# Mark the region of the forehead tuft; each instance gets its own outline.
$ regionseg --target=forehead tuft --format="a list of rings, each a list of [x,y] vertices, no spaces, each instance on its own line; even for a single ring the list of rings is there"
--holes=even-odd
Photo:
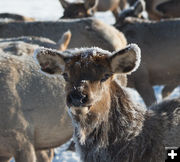
[[[71,54],[71,56],[79,56],[83,59],[90,57],[95,57],[99,56],[99,57],[111,55],[111,52],[110,52],[106,50],[104,50],[100,48],[96,47],[91,47],[93,48],[82,48],[78,49],[80,48],[77,49],[77,48],[69,50],[64,51],[68,54],[72,53]]]
[[[86,48],[74,49],[70,51],[69,50],[65,52],[69,52],[71,54],[71,58],[69,63],[75,64],[79,64],[81,66],[85,65],[86,66],[90,65],[91,64],[95,64],[93,63],[97,64],[104,60],[106,60],[106,58],[110,55],[112,54],[109,51],[103,50],[99,48],[95,47],[91,47],[93,48]]]
[[[107,61],[107,57],[112,54],[108,51],[106,51],[96,47],[92,47],[94,48],[88,48],[74,49],[70,52],[72,57],[71,58],[66,65],[67,70],[70,70],[70,73],[74,75],[72,76],[76,76],[76,79],[91,80],[98,80],[102,73],[102,75],[108,69],[109,65]]]

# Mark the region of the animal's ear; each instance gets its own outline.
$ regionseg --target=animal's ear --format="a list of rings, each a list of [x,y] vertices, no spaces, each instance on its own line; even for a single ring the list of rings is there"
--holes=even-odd
[[[70,30],[66,31],[62,36],[61,39],[57,42],[56,47],[57,50],[62,51],[66,50],[69,44],[71,39],[71,35],[72,35]]]
[[[130,17],[137,17],[135,18],[140,17],[138,18],[142,17],[142,12],[145,11],[145,4],[144,0],[138,0],[132,5],[134,6],[128,7],[130,8],[124,10],[118,15],[118,19],[116,23],[116,25],[121,26],[122,23],[123,25],[123,23],[125,19],[125,18]]]
[[[145,1],[143,0],[138,0],[134,3],[133,8],[133,12],[134,16],[139,17],[141,17],[142,12],[145,11]]]
[[[68,8],[70,5],[70,3],[65,0],[59,0],[59,1],[64,9]]]
[[[65,66],[65,56],[61,53],[55,50],[53,50],[45,48],[39,48],[35,50],[34,55],[35,58],[40,66],[42,71],[47,73],[50,74],[62,74],[64,72]]]
[[[141,54],[140,48],[135,44],[130,44],[125,48],[121,50],[114,53],[110,57],[110,61],[111,69],[113,73],[124,73],[129,74],[137,69],[140,64],[140,60]]]
[[[86,9],[88,14],[91,15],[93,15],[99,2],[99,0],[85,0],[84,4],[85,8]]]

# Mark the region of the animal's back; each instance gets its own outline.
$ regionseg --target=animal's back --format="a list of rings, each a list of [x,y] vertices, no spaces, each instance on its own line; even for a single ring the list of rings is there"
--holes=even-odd
[[[180,53],[180,45],[179,47],[178,43],[180,40],[180,19],[164,20],[157,22],[147,21],[136,19],[127,19],[128,21],[133,23],[128,23],[122,29],[122,30],[126,37],[128,42],[130,42],[137,43],[141,49],[142,53],[142,63],[140,67],[145,66],[149,73],[149,77],[151,78],[150,82],[153,84],[170,84],[178,82],[180,74],[179,72],[180,70],[179,66],[180,58],[179,51]],[[132,74],[135,75],[136,73]],[[138,73],[139,69],[137,72]]]
[[[126,40],[123,34],[119,34],[117,33],[121,33],[113,27],[93,18],[83,18],[85,19],[69,20],[63,20],[55,22],[51,21],[43,22],[20,22],[0,23],[0,37],[3,38],[11,37],[26,36],[39,36],[49,38],[55,41],[56,43],[63,33],[69,29],[72,33],[71,42],[70,40],[69,48],[88,47],[96,46],[111,51],[116,50],[121,48],[122,40],[126,42]],[[113,37],[109,34],[113,34]],[[118,46],[118,43],[120,47],[116,47]]]
[[[157,104],[149,108],[152,109],[157,112],[157,115],[162,118],[165,122],[166,130],[164,134],[165,136],[164,142],[166,147],[180,147],[180,99],[174,99],[170,100],[166,100],[157,106]]]

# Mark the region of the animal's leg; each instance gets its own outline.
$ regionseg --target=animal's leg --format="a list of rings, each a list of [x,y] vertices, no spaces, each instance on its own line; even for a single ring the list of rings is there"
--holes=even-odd
[[[141,65],[138,70],[129,77],[127,78],[134,83],[134,86],[135,88],[143,99],[146,105],[149,106],[153,104],[154,103],[156,103],[156,99],[154,91],[152,85],[151,86],[150,81],[149,72],[146,66],[144,65],[146,64],[141,64]]]
[[[0,156],[0,162],[9,162],[11,158],[12,157],[4,157]]]
[[[136,89],[143,99],[146,105],[149,106],[157,101],[156,100],[156,99],[154,91],[151,85],[147,82],[143,82],[135,84],[135,87]]]
[[[152,85],[150,83],[149,73],[146,67],[142,63],[140,67],[134,74],[133,74],[129,77],[127,78],[134,83],[134,86],[135,88],[143,99],[146,105],[149,106],[156,102],[156,99],[154,91]]]
[[[120,8],[118,7],[116,8],[112,11],[112,12],[117,22],[118,18],[118,15],[120,11]]]
[[[124,10],[125,9],[127,4],[127,0],[120,0],[119,6],[121,10]]]
[[[68,148],[66,149],[70,151],[75,151],[75,145],[74,141],[71,141],[71,142]]]
[[[54,157],[54,149],[50,149],[48,150],[38,151],[36,152],[37,160],[39,162],[52,162],[52,161]]]
[[[163,98],[168,97],[172,92],[178,85],[168,85],[164,87],[162,91],[162,94]]]
[[[15,155],[14,158],[15,156],[15,161],[18,162],[36,162],[36,157],[35,150],[32,144],[27,142],[26,141],[23,145],[24,146],[21,146],[19,150],[17,150]]]

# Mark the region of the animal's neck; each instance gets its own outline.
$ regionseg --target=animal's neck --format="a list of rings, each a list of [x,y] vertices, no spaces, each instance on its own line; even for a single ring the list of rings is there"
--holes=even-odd
[[[142,128],[144,120],[144,115],[146,111],[139,106],[132,102],[132,98],[131,100],[130,97],[125,88],[121,87],[120,86],[117,82],[112,82],[111,87],[111,108],[108,115],[108,123],[111,124],[109,133],[110,132],[116,131],[115,136],[117,136],[110,139],[112,140],[111,142],[115,141],[116,139],[117,138],[124,141],[132,139],[137,136],[140,132]]]
[[[93,161],[97,162],[106,161],[112,161],[114,162],[119,161],[120,156],[123,160],[121,161],[140,161],[144,158],[146,162],[150,156],[155,157],[154,152],[150,149],[155,148],[159,153],[163,149],[162,140],[162,134],[158,132],[164,132],[158,130],[157,126],[159,122],[153,112],[144,110],[133,103],[129,97],[125,89],[121,87],[115,81],[111,83],[109,90],[111,98],[111,101],[109,109],[108,114],[106,115],[94,125],[89,125],[87,122],[86,125],[89,130],[89,134],[85,134],[83,142],[81,142],[82,136],[77,133],[77,129],[75,129],[75,140],[77,148],[81,155],[82,160],[89,162]],[[153,128],[152,132],[148,131]],[[141,156],[138,152],[142,152]],[[165,155],[160,154],[161,157]],[[138,150],[133,150],[136,148]]]
[[[83,115],[80,114],[78,117],[74,118],[75,123],[79,123],[77,124],[75,124],[75,134],[79,137],[78,139],[81,144],[83,144],[85,143],[87,138],[92,138],[90,137],[91,135],[93,139],[94,134],[99,134],[98,136],[104,137],[106,138],[105,134],[104,134],[106,130],[105,131],[105,126],[108,122],[108,116],[111,103],[110,101],[111,99],[109,91],[109,87],[107,87],[102,96],[100,100],[99,100],[91,106],[89,114]],[[107,136],[107,133],[106,134]]]
[[[97,112],[95,111],[96,109],[86,116],[86,118],[82,117],[79,124],[81,126],[78,128],[76,128],[76,131],[79,137],[80,137],[79,140],[81,144],[87,143],[89,139],[91,139],[90,141],[94,143],[98,142],[98,145],[101,146],[109,145],[109,143],[114,143],[117,139],[126,141],[138,135],[142,127],[143,122],[144,120],[144,116],[145,110],[134,108],[138,105],[134,106],[134,104],[130,100],[128,95],[124,89],[120,87],[116,81],[113,81],[110,86],[109,91],[109,96],[104,95],[106,96],[104,97],[108,100],[106,97],[110,97],[111,102],[103,105],[104,107],[100,108],[105,110],[106,111],[101,110],[101,112]],[[99,104],[98,102],[96,106],[101,105],[101,100]],[[93,140],[97,140],[98,141],[93,141]]]

